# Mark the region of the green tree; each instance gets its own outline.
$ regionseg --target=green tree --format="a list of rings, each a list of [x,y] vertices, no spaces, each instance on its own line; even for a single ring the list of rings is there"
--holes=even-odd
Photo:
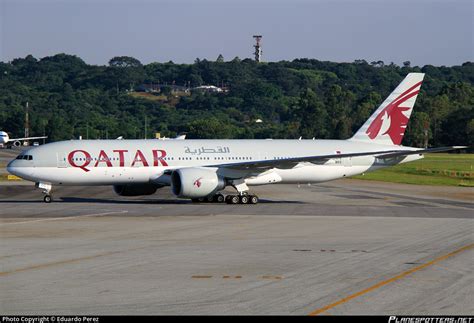
[[[430,117],[427,113],[414,111],[412,114],[410,121],[407,128],[406,133],[404,140],[410,142],[410,144],[421,148],[429,145],[429,140],[433,137],[429,126],[430,124]]]
[[[224,123],[220,120],[213,117],[208,119],[198,119],[189,123],[188,126],[188,137],[191,139],[225,139],[232,138],[235,133],[236,133],[236,129]]]
[[[469,106],[467,107],[459,108],[448,115],[441,125],[441,129],[442,133],[441,138],[441,142],[446,145],[454,144],[459,145],[470,145],[472,142],[472,136],[468,135],[472,132],[472,121],[474,118],[474,106]]]
[[[142,65],[140,61],[139,60],[132,57],[126,56],[117,56],[109,60],[109,66],[114,67],[119,67],[123,68],[132,67],[141,67]]]
[[[434,146],[472,144],[472,110],[474,106],[474,63],[467,62],[459,66],[447,66],[400,67],[375,60],[373,66],[362,60],[351,63],[338,63],[305,58],[286,61],[257,64],[251,59],[223,61],[196,60],[194,64],[154,63],[143,65],[134,57],[118,56],[111,59],[108,66],[87,65],[80,57],[61,53],[37,59],[30,55],[7,62],[0,62],[0,125],[14,136],[22,136],[24,131],[24,107],[27,100],[30,104],[30,126],[32,135],[41,135],[45,129],[51,140],[71,139],[89,133],[89,138],[108,137],[143,138],[143,123],[146,115],[150,131],[159,131],[167,136],[192,129],[195,137],[246,138],[313,138],[347,138],[364,123],[373,111],[410,71],[423,71],[426,75],[403,144],[423,146],[425,125],[428,120],[430,144]],[[204,84],[225,85],[226,93],[183,94],[165,101],[159,96],[148,97],[128,91],[143,83],[148,84],[172,84],[192,87]],[[256,125],[255,120],[260,118],[265,121]]]
[[[140,61],[132,57],[125,56],[113,57],[109,62],[109,67],[107,70],[107,77],[109,80],[109,86],[113,87],[115,86],[116,90],[127,89],[132,90],[135,86],[144,81],[145,77],[145,71]]]
[[[301,136],[305,138],[310,138],[314,137],[319,138],[326,138],[328,133],[327,134],[327,129],[328,115],[324,107],[323,103],[317,96],[315,92],[310,89],[306,89],[300,96],[299,105],[300,112],[298,115],[300,122],[300,127],[299,131]]]

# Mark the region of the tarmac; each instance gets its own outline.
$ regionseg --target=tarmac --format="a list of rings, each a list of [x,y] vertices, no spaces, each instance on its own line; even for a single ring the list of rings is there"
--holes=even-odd
[[[237,314],[332,315],[336,314],[467,315],[474,313],[474,189],[462,187],[433,187],[373,182],[347,179],[315,185],[274,185],[251,188],[261,199],[257,205],[197,204],[175,198],[167,187],[150,196],[129,198],[115,195],[110,187],[61,187],[53,191],[55,201],[50,204],[42,203],[42,193],[27,182],[4,182],[0,187],[0,309],[2,315],[25,314],[116,314]]]

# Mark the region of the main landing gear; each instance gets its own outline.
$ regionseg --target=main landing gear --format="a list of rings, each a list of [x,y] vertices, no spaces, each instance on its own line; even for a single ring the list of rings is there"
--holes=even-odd
[[[196,199],[192,199],[193,202],[215,202],[220,203],[224,202],[228,204],[258,204],[259,200],[258,196],[249,193],[249,189],[244,180],[234,180],[229,183],[237,190],[238,194],[234,195],[229,195],[225,196],[220,193],[206,197]]]
[[[219,193],[220,194],[210,195],[206,197],[192,199],[192,202],[197,203],[220,203],[224,202],[225,198],[224,195]]]
[[[228,204],[258,204],[259,200],[258,196],[245,194],[239,195],[228,195],[224,197],[224,195],[219,193],[215,195],[211,195],[207,197],[192,199],[192,203],[222,203],[224,202]]]
[[[255,195],[251,195],[246,194],[242,195],[230,195],[226,196],[226,203],[229,204],[257,204],[259,200],[257,196]]]
[[[50,203],[54,200],[53,199],[51,194],[52,186],[51,184],[43,183],[40,182],[35,184],[35,187],[38,188],[42,189],[42,193],[45,194],[43,201],[46,203]]]

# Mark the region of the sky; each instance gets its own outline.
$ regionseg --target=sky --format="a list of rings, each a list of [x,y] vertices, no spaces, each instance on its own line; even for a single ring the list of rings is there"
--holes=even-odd
[[[192,63],[196,58],[214,60],[222,53],[225,60],[230,60],[237,56],[241,58],[253,58],[254,34],[262,34],[263,61],[292,60],[298,58],[309,58],[339,62],[351,62],[357,59],[364,59],[369,62],[381,60],[387,63],[393,62],[399,65],[408,60],[414,65],[422,66],[427,64],[451,66],[474,60],[474,1],[468,0],[247,0],[47,0],[0,0],[0,61],[8,61],[31,54],[37,58],[62,53],[77,55],[90,64],[105,65],[114,56],[133,56],[143,63],[158,62]]]

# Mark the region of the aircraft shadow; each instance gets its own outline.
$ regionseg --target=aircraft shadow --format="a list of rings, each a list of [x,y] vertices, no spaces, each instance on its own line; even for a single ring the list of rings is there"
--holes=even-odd
[[[216,205],[228,205],[225,203],[194,203],[188,200],[170,199],[139,200],[122,200],[108,199],[90,198],[68,197],[55,197],[52,203],[89,203],[112,204],[137,204],[144,205],[148,204],[177,205],[193,205],[197,206]],[[300,201],[272,200],[260,199],[258,204],[308,204]],[[5,203],[37,203],[44,204],[41,198],[37,200],[0,200],[0,204]]]
[[[201,205],[228,205],[225,203],[194,203],[189,200],[183,199],[170,199],[136,200],[125,200],[105,199],[89,198],[67,197],[61,197],[61,202],[72,203],[96,203],[119,204],[158,204],[183,205],[183,204],[200,206]],[[267,204],[305,204],[304,202],[296,201],[280,201],[260,199],[258,203]]]

